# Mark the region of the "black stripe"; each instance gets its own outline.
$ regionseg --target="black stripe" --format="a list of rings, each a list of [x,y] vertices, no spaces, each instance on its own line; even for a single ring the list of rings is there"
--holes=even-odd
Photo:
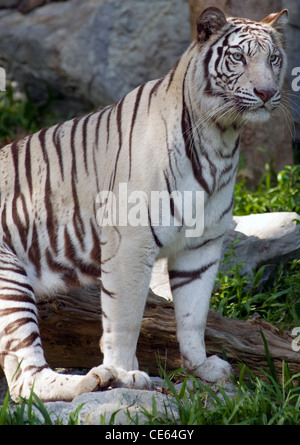
[[[19,173],[19,149],[18,144],[19,143],[15,142],[11,144],[11,154],[14,166],[15,175],[14,188],[14,195],[17,196],[20,192]]]
[[[58,247],[57,244],[58,242],[56,234],[57,232],[57,221],[53,210],[52,201],[51,178],[49,157],[47,152],[46,133],[49,130],[46,128],[41,130],[38,134],[39,139],[43,154],[45,165],[46,163],[46,176],[44,194],[44,201],[46,212],[46,225],[51,247],[56,254]]]
[[[107,290],[103,285],[103,283],[101,283],[101,292],[105,293],[108,296],[113,299],[116,298],[116,294],[113,292]],[[105,318],[107,318],[106,315]],[[102,313],[103,315],[103,312]]]
[[[136,98],[134,106],[133,114],[131,122],[130,134],[129,139],[129,173],[128,180],[130,180],[131,176],[131,169],[132,149],[132,138],[133,130],[136,119],[137,113],[141,98],[142,94],[145,84],[144,84],[140,86],[137,92]]]
[[[184,96],[184,88],[183,86],[182,108],[183,106],[181,123],[182,133],[184,141],[186,154],[191,163],[193,171],[194,177],[206,193],[210,195],[210,191],[207,183],[202,175],[202,167],[197,151],[193,134],[193,129],[190,116],[187,107]]]
[[[169,193],[170,203],[170,208],[172,217],[174,217],[174,201],[172,197],[171,198],[171,193],[172,193],[169,180],[165,171],[164,170],[164,175],[167,187],[168,193]]]
[[[31,142],[32,136],[28,136],[26,145],[25,150],[25,172],[29,190],[30,194],[31,198],[33,189],[32,184],[32,172],[31,167],[32,169],[31,162]]]
[[[231,153],[227,154],[222,153],[222,151],[220,150],[218,150],[218,154],[221,158],[226,159],[230,159],[234,157],[239,148],[240,140],[240,136],[238,136],[236,141],[235,142],[233,150]]]
[[[234,202],[234,197],[233,195],[229,206],[223,211],[218,220],[218,222],[220,222],[222,218],[232,210]]]
[[[26,252],[27,246],[27,240],[29,228],[29,218],[25,200],[24,196],[20,191],[19,166],[19,147],[17,142],[14,142],[11,146],[11,153],[13,161],[15,174],[14,193],[12,203],[12,217],[14,224],[18,231],[22,245]],[[25,225],[19,215],[18,208],[18,202],[21,201],[24,215],[25,219]]]
[[[223,234],[221,234],[221,235],[211,239],[209,239],[205,241],[200,244],[194,245],[195,246],[191,245],[186,247],[186,250],[195,250],[199,249],[208,244],[212,242],[218,241],[219,240],[223,237],[226,232]]]
[[[6,263],[1,260],[1,271],[6,271],[18,274],[25,276],[27,276],[24,270],[20,268],[16,267],[15,266],[14,268],[12,264],[11,266],[13,267],[2,267],[4,266],[2,265]]]
[[[3,241],[9,248],[14,254],[15,252],[13,246],[11,234],[8,227],[6,219],[6,202],[3,207],[1,218],[1,224],[3,231]]]
[[[76,118],[74,119],[73,119],[70,137],[70,145],[72,157],[72,164],[71,175],[75,178],[73,179],[77,181],[77,168],[76,159],[75,140],[76,131],[80,118]]]
[[[30,347],[35,341],[35,340],[39,339],[39,333],[37,332],[32,332],[30,335],[23,340],[18,343],[18,345],[13,348],[11,348],[11,352],[16,352],[17,350]],[[41,346],[40,343],[37,345],[34,346]]]
[[[170,270],[169,273],[169,277],[170,279],[179,278],[194,278],[192,279],[200,278],[202,274],[208,270],[211,267],[216,264],[217,264],[218,260],[215,261],[210,263],[198,269],[194,270],[189,270],[185,271],[181,270]]]
[[[20,318],[10,323],[5,327],[4,332],[5,335],[10,335],[12,334],[21,327],[25,325],[31,323],[35,323],[33,324],[37,325],[37,323],[36,319],[29,317],[22,317],[24,318]]]
[[[110,134],[110,122],[112,111],[114,108],[115,107],[111,107],[111,109],[109,111],[107,118],[106,131],[107,135],[106,140],[106,149],[108,149]]]
[[[161,247],[162,249],[163,245],[157,236],[152,226],[150,214],[150,211],[148,207],[148,219],[151,232],[156,244],[160,249]]]
[[[122,110],[125,97],[125,95],[118,104],[117,107],[117,116],[116,118],[117,126],[119,141],[119,145],[114,168],[111,178],[109,189],[113,190],[115,184],[117,168],[118,168],[118,163],[123,141],[122,132]]]
[[[156,92],[161,83],[163,82],[164,78],[160,78],[162,79],[157,80],[153,87],[152,88],[149,93],[148,104],[148,114],[150,110],[150,108],[152,97]]]
[[[101,122],[104,112],[108,111],[106,110],[111,110],[112,106],[113,105],[109,105],[98,112],[99,113],[98,116],[97,121],[95,127],[95,145],[98,150],[99,148],[99,138]]]
[[[84,161],[85,171],[88,173],[87,153],[87,135],[88,131],[87,130],[88,122],[90,118],[93,114],[96,114],[93,112],[89,113],[84,119],[82,126],[82,139],[83,151]]]
[[[37,276],[40,277],[41,273],[41,255],[39,243],[38,232],[35,221],[34,223],[33,221],[32,235],[30,248],[28,250],[28,257],[31,262],[35,265]]]
[[[32,286],[26,283],[22,283],[15,280],[13,280],[9,278],[5,277],[1,277],[1,282],[4,282],[9,283],[13,285],[15,285],[19,287],[22,287],[31,292],[34,293],[33,290]],[[15,290],[19,292],[23,292],[17,288],[12,288]],[[2,291],[2,288],[1,289]]]
[[[12,308],[0,309],[0,317],[5,316],[17,313],[24,312],[28,312],[36,316],[36,311],[33,310],[26,307],[16,307]]]
[[[99,277],[101,274],[101,268],[96,265],[92,263],[84,263],[81,258],[79,258],[76,254],[76,249],[73,243],[68,231],[66,227],[65,228],[64,234],[65,254],[66,258],[71,262],[73,266],[80,270],[81,273],[91,276],[95,277]]]
[[[169,272],[169,276],[170,280],[177,279],[181,279],[183,280],[179,282],[175,284],[171,283],[173,282],[170,283],[172,291],[177,288],[184,286],[191,283],[196,280],[201,279],[202,275],[213,266],[217,264],[218,264],[218,260],[215,261],[210,263],[206,265],[201,267],[200,269],[187,271],[171,270]]]
[[[18,230],[21,242],[25,251],[26,251],[27,247],[28,240],[29,224],[29,217],[26,205],[26,201],[23,194],[19,193],[18,195],[14,196],[12,203],[12,216],[15,226]],[[19,215],[18,210],[18,202],[21,201],[24,216],[25,220],[25,224],[23,222]]]
[[[49,250],[47,248],[46,253],[46,258],[48,266],[50,270],[56,273],[62,274],[62,278],[65,282],[68,285],[77,287],[80,286],[80,282],[77,274],[73,267],[69,267],[61,264],[57,262],[53,259],[51,254]]]
[[[63,123],[61,123],[57,125],[53,133],[52,140],[58,157],[60,169],[62,180],[64,180],[64,166],[63,162],[61,144],[59,134],[59,132],[58,134],[60,128]]]
[[[35,306],[36,304],[34,299],[28,294],[25,294],[23,293],[19,295],[18,294],[14,295],[11,294],[7,295],[1,295],[1,300],[10,301],[15,301],[15,302],[31,304]]]
[[[181,59],[182,58],[178,58],[178,59],[175,63],[173,68],[169,74],[169,82],[166,89],[166,93],[169,90],[170,86],[171,85],[177,68]]]

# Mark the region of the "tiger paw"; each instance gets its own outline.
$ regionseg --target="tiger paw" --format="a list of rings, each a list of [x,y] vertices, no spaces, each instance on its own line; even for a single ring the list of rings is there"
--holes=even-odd
[[[92,368],[82,379],[78,384],[76,390],[80,393],[102,390],[106,389],[114,383],[117,377],[117,373],[114,367],[107,367],[101,364],[100,366]]]
[[[138,370],[130,371],[126,371],[121,368],[116,368],[117,372],[117,377],[113,387],[122,387],[127,388],[134,389],[153,390],[154,386],[150,378],[147,373]]]
[[[195,375],[208,382],[216,382],[222,380],[228,381],[232,375],[233,371],[229,363],[221,359],[215,355],[209,357],[199,366],[196,368]]]

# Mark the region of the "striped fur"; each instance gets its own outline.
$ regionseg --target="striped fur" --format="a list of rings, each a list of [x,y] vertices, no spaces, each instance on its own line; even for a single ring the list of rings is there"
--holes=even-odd
[[[238,163],[240,130],[244,123],[266,120],[279,103],[286,61],[282,40],[282,28],[286,20],[286,11],[269,16],[260,23],[238,18],[226,18],[220,10],[209,7],[197,21],[198,37],[164,78],[142,84],[116,104],[38,132],[3,148],[0,152],[0,361],[6,375],[12,397],[27,396],[34,382],[34,390],[42,400],[70,400],[80,393],[114,385],[142,388],[150,387],[149,377],[138,369],[135,351],[153,264],[158,257],[168,257],[170,281],[174,299],[177,323],[177,332],[184,368],[211,382],[230,375],[230,366],[215,356],[206,358],[204,341],[204,330],[211,292],[218,267],[223,237],[232,215],[234,182]],[[75,287],[88,285],[100,279],[104,334],[101,340],[104,362],[85,376],[70,376],[60,375],[51,370],[45,361],[39,334],[36,299]],[[128,193],[139,190],[149,196],[152,191],[166,191],[170,197],[167,207],[172,222],[171,226],[155,225],[149,207],[146,217],[149,224],[136,226],[128,225],[100,226],[97,217],[100,206],[97,196],[102,191],[112,191],[118,199],[120,184],[127,184]],[[186,226],[173,224],[179,213],[175,200],[170,198],[173,191],[204,191],[204,234],[200,237],[186,237]]]

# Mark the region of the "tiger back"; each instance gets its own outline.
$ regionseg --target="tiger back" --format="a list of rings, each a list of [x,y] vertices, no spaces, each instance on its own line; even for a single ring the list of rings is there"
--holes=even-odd
[[[165,77],[145,83],[128,94],[117,103],[83,117],[60,123],[0,149],[0,363],[4,370],[12,398],[28,396],[32,387],[41,400],[70,400],[82,393],[112,386],[151,389],[151,380],[146,373],[138,370],[136,348],[153,266],[158,257],[167,257],[170,283],[174,301],[179,345],[184,369],[208,381],[227,379],[232,374],[230,365],[216,356],[206,357],[204,334],[210,298],[221,254],[222,241],[232,216],[234,187],[239,155],[239,133],[245,122],[264,122],[280,104],[286,61],[283,45],[283,29],[287,19],[287,11],[270,15],[260,22],[237,18],[227,18],[218,8],[207,8],[197,20],[198,36]],[[103,364],[89,371],[86,376],[62,375],[50,369],[44,357],[38,326],[37,299],[100,281],[103,334],[100,345],[103,353]]]

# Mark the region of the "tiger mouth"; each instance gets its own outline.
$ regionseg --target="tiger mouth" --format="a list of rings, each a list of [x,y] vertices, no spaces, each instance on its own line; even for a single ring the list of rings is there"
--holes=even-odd
[[[279,104],[270,104],[266,103],[260,104],[246,104],[240,101],[236,101],[235,104],[240,114],[241,113],[245,113],[249,112],[256,113],[261,112],[261,111],[269,113],[273,111]]]

